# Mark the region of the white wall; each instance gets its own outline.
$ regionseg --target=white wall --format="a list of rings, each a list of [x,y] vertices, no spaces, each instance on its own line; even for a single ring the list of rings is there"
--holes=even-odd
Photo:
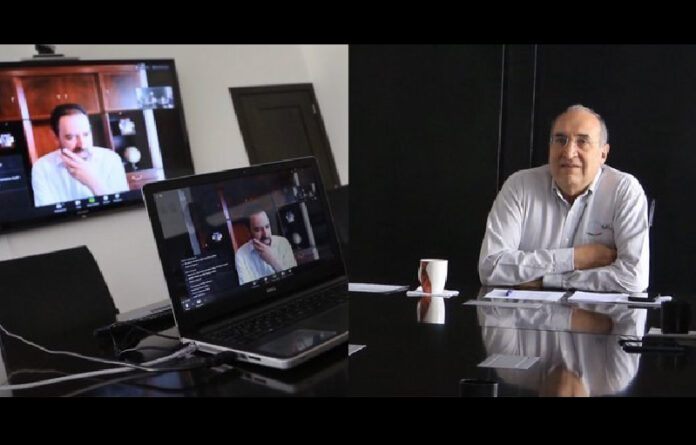
[[[57,45],[57,53],[84,59],[154,58],[174,58],[176,63],[193,161],[197,174],[249,165],[229,92],[230,87],[312,82],[316,78],[317,100],[322,111],[342,183],[348,182],[347,48],[285,45]],[[83,220],[67,222],[0,235],[0,260],[53,251],[85,244],[90,248],[100,266],[116,304],[122,312],[167,298],[167,291],[146,211],[141,207],[102,215],[91,216]],[[35,53],[33,45],[0,45],[0,61],[13,61],[30,57]],[[346,73],[336,73],[341,70],[326,64],[336,64],[344,68]]]
[[[349,184],[348,153],[348,121],[347,117],[348,107],[348,45],[302,45],[301,47],[320,108],[336,164],[341,184]]]

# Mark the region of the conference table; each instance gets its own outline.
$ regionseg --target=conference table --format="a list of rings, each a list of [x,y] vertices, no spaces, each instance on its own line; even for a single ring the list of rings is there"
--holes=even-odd
[[[568,294],[555,303],[522,300],[496,301],[484,297],[492,288],[470,286],[462,289],[457,297],[439,298],[407,297],[405,292],[386,294],[351,294],[351,343],[366,345],[350,357],[350,396],[457,396],[469,394],[461,381],[470,380],[495,383],[497,397],[576,396],[695,396],[696,389],[693,339],[649,337],[642,343],[629,343],[639,340],[653,328],[660,328],[660,308],[618,303],[608,304],[567,302]],[[626,352],[623,345],[633,346],[638,352]]]
[[[581,396],[696,396],[696,362],[690,337],[678,340],[659,338],[638,353],[625,351],[626,341],[639,340],[652,329],[660,326],[660,307],[645,308],[627,304],[572,303],[565,298],[557,302],[505,301],[503,305],[484,296],[491,290],[472,283],[457,286],[459,296],[447,298],[410,297],[403,291],[392,293],[350,292],[350,344],[335,349],[289,371],[272,370],[254,365],[234,362],[213,367],[148,374],[138,371],[110,376],[101,376],[29,389],[0,391],[4,396],[115,396],[194,397],[198,396],[291,397],[347,397],[459,396],[470,394],[460,382],[468,379],[494,386],[497,397]],[[70,357],[50,355],[3,336],[3,363],[0,379],[15,384],[62,377],[73,373],[99,370],[110,366]],[[65,348],[106,358],[112,358],[116,339],[95,337],[90,330],[64,333]],[[139,360],[151,359],[175,349],[177,340],[141,333],[129,346],[138,348]],[[159,333],[176,337],[176,326],[167,326]]]

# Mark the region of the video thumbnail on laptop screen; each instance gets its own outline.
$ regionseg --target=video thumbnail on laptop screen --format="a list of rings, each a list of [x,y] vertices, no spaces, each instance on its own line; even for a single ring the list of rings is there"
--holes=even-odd
[[[228,180],[223,182],[183,188],[155,194],[155,203],[165,243],[166,258],[162,258],[169,277],[173,277],[184,311],[200,307],[220,298],[233,297],[235,290],[245,287],[261,286],[279,280],[284,280],[322,261],[333,258],[330,234],[331,226],[326,219],[324,210],[318,195],[318,185],[311,169],[302,168]]]

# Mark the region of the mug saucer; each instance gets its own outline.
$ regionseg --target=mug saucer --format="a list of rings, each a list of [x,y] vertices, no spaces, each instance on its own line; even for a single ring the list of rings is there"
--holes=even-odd
[[[419,287],[414,290],[406,292],[407,297],[434,297],[447,298],[454,297],[459,295],[459,291],[453,290],[445,290],[440,293],[426,293],[422,291],[422,286],[417,286]]]

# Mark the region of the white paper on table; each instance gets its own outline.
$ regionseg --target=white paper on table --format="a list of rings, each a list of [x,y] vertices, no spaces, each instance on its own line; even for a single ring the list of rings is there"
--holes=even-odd
[[[646,293],[633,294],[638,297],[645,295],[647,300],[643,301],[629,301],[628,298],[631,294],[625,293],[601,293],[580,291],[576,291],[568,300],[568,302],[583,302],[596,303],[619,304],[627,304],[631,306],[635,306],[647,308],[652,307],[660,307],[662,302],[671,300],[672,296],[658,296],[653,303],[649,301],[648,302]]]
[[[516,300],[530,300],[554,302],[559,301],[565,294],[565,292],[553,291],[530,291],[520,290],[498,289],[494,289],[486,294],[485,298],[507,299]]]
[[[399,292],[408,290],[408,286],[403,285],[386,285],[382,284],[360,283],[354,283],[350,282],[349,285],[349,291],[354,292],[382,293]]]
[[[465,305],[484,306],[501,307],[513,308],[526,309],[539,309],[544,306],[540,303],[530,303],[520,302],[494,301],[471,299],[462,304]]]
[[[444,290],[441,293],[433,294],[426,293],[422,291],[422,286],[418,286],[415,290],[406,292],[407,297],[431,297],[446,298],[455,297],[459,295],[459,291],[455,290]]]
[[[575,291],[573,295],[567,300],[570,302],[586,302],[609,303],[628,303],[629,293],[602,293],[579,291]]]

